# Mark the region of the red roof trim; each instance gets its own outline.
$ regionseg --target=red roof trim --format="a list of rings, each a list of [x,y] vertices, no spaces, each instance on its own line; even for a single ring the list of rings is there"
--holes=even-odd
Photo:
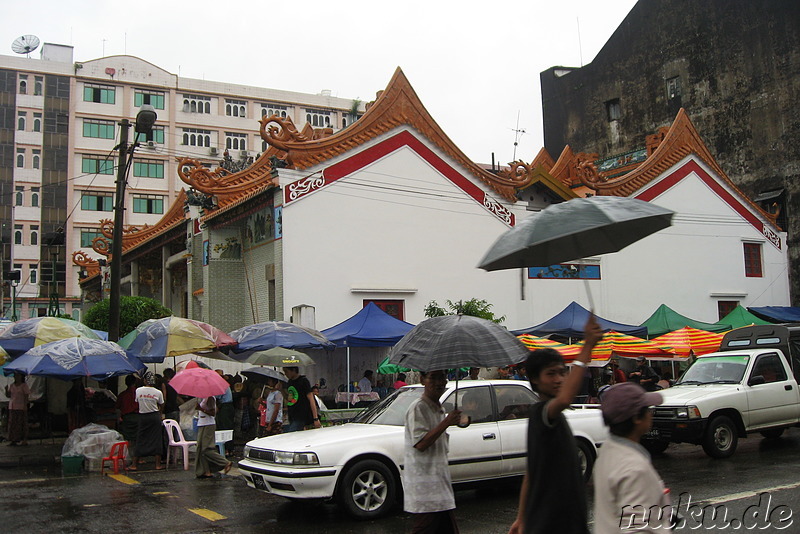
[[[494,199],[488,196],[486,192],[456,170],[412,134],[406,130],[363,150],[344,160],[325,168],[320,179],[316,174],[288,185],[285,189],[284,205],[290,205],[312,191],[328,185],[365,167],[401,148],[407,146],[415,152],[449,180],[500,220],[510,226],[514,226],[515,218],[513,213]]]

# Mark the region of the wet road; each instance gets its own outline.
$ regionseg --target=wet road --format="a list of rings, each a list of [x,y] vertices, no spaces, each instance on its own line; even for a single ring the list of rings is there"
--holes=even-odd
[[[355,521],[344,515],[334,503],[294,502],[251,490],[236,475],[196,481],[191,470],[148,471],[144,469],[128,476],[102,477],[97,474],[64,478],[58,473],[43,470],[3,468],[0,472],[0,496],[5,512],[0,527],[1,532],[125,532],[263,532],[398,533],[410,531],[410,517],[402,511],[372,522]],[[738,452],[729,460],[712,460],[704,455],[701,448],[687,445],[671,446],[666,453],[654,458],[654,463],[672,492],[674,502],[681,493],[690,494],[693,503],[713,504],[729,515],[711,520],[709,511],[703,519],[695,506],[682,531],[697,532],[713,525],[716,532],[743,531],[745,525],[764,526],[771,513],[773,527],[757,530],[761,532],[800,532],[800,495],[800,430],[792,429],[780,440],[765,440],[755,436],[741,441]],[[505,533],[516,515],[518,484],[456,492],[458,521],[462,534]],[[770,495],[760,498],[756,495],[763,490]],[[735,520],[746,522],[737,529]]]

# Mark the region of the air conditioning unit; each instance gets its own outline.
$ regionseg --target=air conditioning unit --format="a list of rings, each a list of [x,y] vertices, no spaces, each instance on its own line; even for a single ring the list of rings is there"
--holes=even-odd
[[[210,147],[210,151],[209,151],[211,156],[216,156],[218,155],[218,151],[217,147]]]
[[[155,149],[156,148],[156,144],[155,142],[151,140],[152,141],[147,141],[147,148],[151,149]]]

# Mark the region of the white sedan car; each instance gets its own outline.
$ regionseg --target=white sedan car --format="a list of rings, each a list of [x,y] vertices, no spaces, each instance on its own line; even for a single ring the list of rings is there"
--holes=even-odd
[[[257,439],[248,443],[238,467],[250,487],[292,499],[336,499],[348,513],[357,518],[371,519],[389,512],[402,496],[401,473],[403,468],[404,418],[409,405],[423,394],[423,386],[416,385],[403,388],[367,409],[348,424]],[[458,407],[472,419],[467,428],[449,427],[449,462],[453,483],[460,484],[495,480],[523,475],[526,468],[528,406],[537,400],[526,381],[497,380],[479,380],[458,382]],[[599,445],[608,437],[598,406],[575,405],[566,415],[575,436],[585,479],[589,478]],[[456,383],[450,382],[441,400],[446,410],[453,409]]]

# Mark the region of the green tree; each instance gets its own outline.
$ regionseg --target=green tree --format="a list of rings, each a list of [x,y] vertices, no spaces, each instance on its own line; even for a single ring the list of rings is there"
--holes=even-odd
[[[424,309],[424,313],[426,317],[435,317],[447,315],[455,315],[459,314],[473,316],[485,319],[500,324],[507,318],[505,316],[497,317],[491,310],[493,305],[485,300],[473,298],[465,301],[461,300],[454,302],[446,300],[447,309],[439,305],[435,300],[430,302]]]
[[[158,319],[172,315],[172,311],[164,306],[158,301],[150,298],[138,296],[122,296],[120,300],[120,338],[133,330],[142,322],[149,319]],[[83,323],[93,329],[107,331],[108,325],[110,302],[108,298],[96,304],[84,314]]]

